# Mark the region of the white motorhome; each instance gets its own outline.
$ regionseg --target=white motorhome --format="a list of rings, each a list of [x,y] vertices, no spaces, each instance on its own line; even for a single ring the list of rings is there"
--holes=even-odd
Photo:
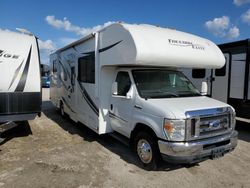
[[[225,57],[226,61],[225,65],[219,69],[194,69],[184,70],[185,73],[194,84],[196,87],[200,87],[201,83],[205,81],[208,83],[209,90],[207,94],[213,98],[229,104],[233,106],[235,110],[237,115],[236,119],[240,121],[246,122],[250,123],[250,97],[249,64],[250,56],[249,39],[237,41],[218,45]]]
[[[231,151],[237,146],[237,133],[234,129],[235,125],[235,113],[232,107],[222,102],[203,96],[177,68],[183,67],[208,68],[218,68],[223,66],[225,62],[224,56],[217,46],[210,41],[184,32],[148,25],[135,25],[116,23],[81,39],[58,50],[50,56],[50,60],[52,72],[51,85],[51,101],[60,110],[61,114],[67,113],[72,120],[83,123],[97,133],[102,134],[109,133],[117,138],[128,141],[134,148],[143,166],[147,168],[155,168],[161,156],[169,162],[186,163],[193,163],[209,158],[214,158],[222,156],[226,153]],[[204,83],[203,91],[206,91]]]
[[[1,74],[0,85],[0,132],[4,129],[8,129],[8,127],[12,127],[13,124],[9,123],[10,122],[34,119],[37,115],[41,113],[41,89],[40,66],[40,61],[37,40],[34,35],[4,30],[0,30],[0,70]]]

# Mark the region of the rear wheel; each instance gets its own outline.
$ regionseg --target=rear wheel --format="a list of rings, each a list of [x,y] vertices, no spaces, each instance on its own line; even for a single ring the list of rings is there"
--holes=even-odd
[[[157,142],[155,138],[150,134],[146,132],[140,132],[136,135],[135,140],[135,150],[138,158],[144,169],[145,168],[147,170],[156,170],[159,160],[159,152]]]

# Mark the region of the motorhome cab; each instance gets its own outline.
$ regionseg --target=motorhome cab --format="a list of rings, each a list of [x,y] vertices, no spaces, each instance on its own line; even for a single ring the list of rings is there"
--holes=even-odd
[[[99,31],[58,50],[50,56],[52,72],[51,89],[51,99],[54,105],[60,109],[62,116],[66,112],[72,120],[81,122],[99,134],[109,133],[116,137],[126,138],[133,147],[140,161],[146,168],[151,169],[156,167],[160,157],[170,162],[181,163],[192,163],[201,161],[208,158],[217,158],[234,149],[237,144],[237,133],[234,129],[235,123],[235,113],[233,108],[227,104],[204,96],[178,69],[183,67],[194,68],[218,68],[223,66],[225,62],[223,54],[215,44],[208,40],[189,34],[174,30],[147,25],[133,25],[117,23],[109,26]],[[203,83],[202,93],[206,93],[206,84]]]
[[[41,113],[41,88],[40,65],[39,51],[38,50],[37,39],[34,35],[16,32],[0,30],[0,73],[1,77],[0,82],[0,133],[4,130],[14,126],[14,121],[21,121],[33,119],[39,114]]]

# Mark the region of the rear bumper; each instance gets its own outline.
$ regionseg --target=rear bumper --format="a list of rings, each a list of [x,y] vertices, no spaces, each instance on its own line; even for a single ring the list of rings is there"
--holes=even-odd
[[[31,114],[41,112],[41,92],[0,92],[0,116],[5,116],[23,114]]]
[[[35,119],[35,118],[39,113],[38,111],[37,113],[21,114],[4,115],[0,115],[0,123],[5,122],[6,122],[13,121],[11,122],[18,121],[23,121]]]
[[[224,155],[224,154],[229,152],[233,150],[237,145],[238,138],[238,132],[236,131],[231,132],[231,133],[210,138],[201,140],[186,142],[170,142],[159,140],[158,142],[160,153],[161,153],[164,160],[168,162],[175,163],[194,163],[202,161],[209,158],[216,158]]]

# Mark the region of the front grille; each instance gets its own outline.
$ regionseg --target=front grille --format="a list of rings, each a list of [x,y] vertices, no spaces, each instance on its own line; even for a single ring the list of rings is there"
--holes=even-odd
[[[208,117],[202,117],[200,118],[199,127],[199,136],[202,136],[214,134],[227,131],[229,127],[230,123],[230,118],[229,114],[225,114],[216,116]]]
[[[216,136],[227,133],[227,132],[231,131],[231,124],[230,113],[231,112],[227,111],[226,112],[217,114],[213,114],[203,115],[205,114],[199,115],[197,113],[195,117],[190,117],[190,121],[188,121],[187,126],[187,140],[191,140],[207,138],[209,137]]]

